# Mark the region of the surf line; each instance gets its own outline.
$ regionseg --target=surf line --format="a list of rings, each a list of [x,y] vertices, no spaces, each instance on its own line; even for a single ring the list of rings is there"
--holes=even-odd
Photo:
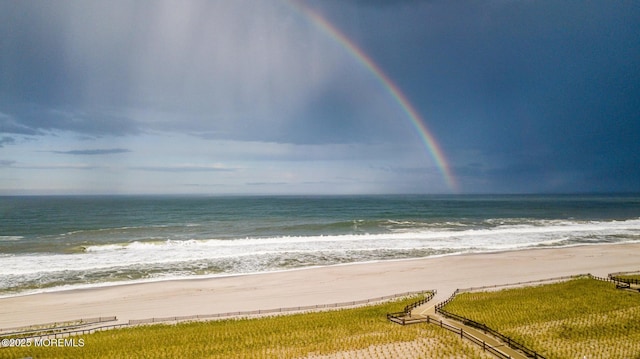
[[[296,10],[311,21],[312,24],[342,46],[354,59],[365,67],[377,80],[382,86],[392,97],[409,118],[414,128],[418,131],[419,135],[444,178],[447,185],[454,193],[458,193],[458,184],[451,170],[443,152],[435,138],[427,127],[425,122],[411,103],[400,89],[373,60],[359,47],[337,28],[322,16],[297,0],[291,0],[287,1]]]

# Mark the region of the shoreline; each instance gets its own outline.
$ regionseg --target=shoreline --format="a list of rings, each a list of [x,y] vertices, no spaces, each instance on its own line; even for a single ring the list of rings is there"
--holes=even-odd
[[[455,289],[488,285],[496,285],[588,273],[603,277],[614,272],[640,270],[640,243],[630,243],[582,245],[556,248],[534,248],[506,251],[456,254],[423,258],[416,258],[298,268],[289,270],[197,278],[164,279],[139,283],[120,283],[112,285],[51,291],[0,298],[0,314],[2,328],[95,317],[117,316],[119,322],[157,317],[185,316],[327,304],[359,300],[412,291],[436,289],[439,297],[448,297]]]
[[[640,244],[638,241],[630,241],[626,242],[606,243],[595,243],[591,244],[587,243],[566,245],[557,247],[551,246],[541,246],[491,250],[475,252],[457,252],[433,255],[426,257],[370,260],[372,261],[339,263],[327,265],[316,265],[268,271],[239,273],[194,275],[179,277],[166,277],[116,281],[112,282],[104,282],[88,284],[79,284],[68,287],[60,286],[6,294],[0,294],[0,301],[4,299],[37,295],[42,294],[53,294],[61,292],[69,292],[91,290],[104,288],[124,286],[141,285],[162,282],[187,281],[208,280],[247,276],[255,276],[309,270],[322,268],[343,267],[363,265],[392,262],[415,261],[430,259],[460,256],[467,256],[541,250],[552,249],[560,249],[580,247],[610,245],[617,245]]]

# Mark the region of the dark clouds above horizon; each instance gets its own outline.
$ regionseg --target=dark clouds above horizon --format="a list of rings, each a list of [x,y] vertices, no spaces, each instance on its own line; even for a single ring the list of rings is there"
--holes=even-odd
[[[149,3],[123,0],[108,2],[62,1],[15,1],[0,4],[0,193],[447,193],[451,190],[404,112],[362,63],[287,1],[161,1]],[[445,154],[463,193],[498,192],[640,192],[640,3],[629,1],[550,2],[544,1],[313,1],[304,2],[358,45],[392,79],[420,113]]]

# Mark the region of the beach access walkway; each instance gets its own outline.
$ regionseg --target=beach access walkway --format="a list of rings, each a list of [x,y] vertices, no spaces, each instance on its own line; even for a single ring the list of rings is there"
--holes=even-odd
[[[492,336],[487,334],[482,331],[464,324],[460,322],[451,320],[442,316],[436,312],[436,305],[447,298],[435,296],[432,300],[424,304],[413,309],[410,314],[412,318],[424,318],[427,323],[443,326],[447,326],[447,329],[455,332],[464,333],[467,337],[471,336],[476,338],[476,344],[483,343],[484,349],[493,348],[492,353],[500,352],[505,355],[497,355],[498,357],[505,358],[524,359],[529,358],[525,354],[510,347],[505,343]]]

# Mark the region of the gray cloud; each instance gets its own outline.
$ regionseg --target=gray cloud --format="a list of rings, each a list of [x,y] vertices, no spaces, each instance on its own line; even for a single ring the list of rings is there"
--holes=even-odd
[[[16,166],[16,168],[34,170],[53,170],[57,171],[64,170],[64,171],[69,170],[89,170],[104,169],[104,166],[83,163],[77,164],[68,164],[62,163],[58,164],[54,163],[55,164],[39,165],[24,165]]]
[[[24,135],[35,135],[39,134],[37,129],[32,128],[32,127],[17,120],[12,116],[8,114],[0,112],[0,132],[3,133],[19,134]]]
[[[284,182],[246,182],[245,185],[252,186],[281,186],[290,185],[290,183]]]
[[[41,104],[22,105],[18,104],[2,104],[2,98],[0,98],[0,108],[9,109],[12,114],[0,112],[0,132],[23,135],[40,136],[57,131],[67,131],[94,137],[100,137],[109,135],[116,136],[132,135],[142,133],[139,125],[135,120],[122,115],[114,111],[99,109],[84,109],[80,108],[64,109],[53,107],[48,108]]]
[[[54,130],[58,130],[71,131],[79,133],[98,137],[108,135],[121,136],[126,135],[137,134],[141,132],[136,121],[121,115],[97,110],[84,111],[80,110],[71,111],[51,110],[45,115],[49,122],[45,123],[40,121],[34,121],[33,127]]]
[[[112,149],[94,149],[80,150],[58,151],[52,151],[50,152],[58,154],[81,155],[100,155],[117,154],[131,152],[131,151],[127,149],[117,148]]]
[[[0,148],[4,147],[4,145],[11,144],[15,144],[16,140],[12,137],[6,136],[2,136],[4,137],[0,138]]]
[[[200,165],[184,164],[186,165],[162,166],[139,166],[129,168],[135,170],[145,171],[160,172],[231,172],[236,171],[236,169],[219,165]]]

